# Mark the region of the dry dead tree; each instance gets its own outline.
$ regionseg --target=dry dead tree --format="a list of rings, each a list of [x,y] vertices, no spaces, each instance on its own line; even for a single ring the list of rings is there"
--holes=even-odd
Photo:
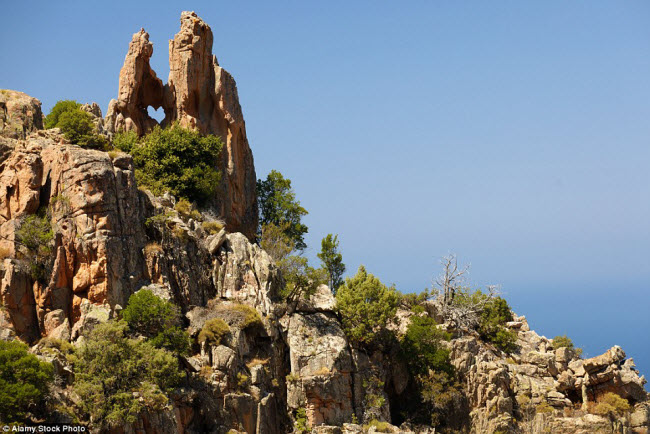
[[[499,287],[495,285],[488,285],[485,293],[473,292],[466,286],[467,275],[469,274],[469,266],[459,268],[456,254],[450,254],[440,259],[443,266],[443,272],[434,282],[434,290],[437,294],[437,300],[446,321],[451,323],[458,327],[474,328],[478,326],[480,315],[491,300],[500,294]],[[462,294],[462,300],[455,300],[458,294]]]
[[[451,305],[456,293],[462,286],[465,283],[467,275],[469,272],[469,265],[459,270],[456,254],[449,254],[441,259],[441,263],[443,266],[443,273],[435,280],[434,285],[443,296],[443,305]]]

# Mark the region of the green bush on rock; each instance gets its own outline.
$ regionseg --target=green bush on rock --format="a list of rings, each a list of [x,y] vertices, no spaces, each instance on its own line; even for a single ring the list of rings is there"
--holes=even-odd
[[[225,336],[230,332],[230,329],[226,322],[218,318],[214,318],[206,321],[203,327],[198,336],[198,341],[201,343],[205,342],[211,344],[219,345],[222,341]]]
[[[400,298],[399,293],[392,287],[386,287],[378,278],[367,272],[364,266],[360,266],[355,276],[347,279],[343,285],[339,287],[336,296],[338,313],[339,311],[344,331],[353,344],[369,347],[380,345],[383,337],[388,333],[387,325],[395,320],[395,315]]]
[[[581,356],[583,351],[582,348],[576,347],[570,338],[565,335],[560,335],[562,336],[557,336],[552,339],[552,345],[553,349],[559,349],[557,348],[565,347],[574,352],[578,357]]]
[[[54,236],[54,232],[50,221],[51,217],[48,212],[43,211],[38,214],[27,215],[21,222],[20,226],[16,232],[16,239],[21,247],[24,248],[23,254],[28,261],[31,277],[35,280],[45,283],[49,279],[53,262]]]
[[[492,343],[498,348],[505,352],[510,353],[516,350],[517,333],[506,328],[505,324],[513,319],[511,310],[506,300],[500,297],[497,297],[490,300],[486,305],[481,315],[478,331],[482,338]]]
[[[96,133],[94,124],[91,115],[80,109],[81,105],[75,101],[67,100],[57,102],[45,119],[45,124],[46,128],[51,128],[58,127],[67,139],[73,144],[88,148],[104,150],[108,147],[108,142],[105,137]]]
[[[404,359],[409,367],[409,371],[414,375],[422,375],[427,373],[431,369],[445,372],[449,374],[453,374],[453,369],[449,362],[449,351],[441,345],[441,341],[450,340],[450,335],[437,327],[435,320],[432,317],[415,315],[411,317],[411,321],[407,328],[406,332],[400,343]]]
[[[132,130],[131,131],[121,132],[116,133],[113,137],[112,141],[113,147],[126,153],[130,153],[137,143],[139,138],[137,133]]]
[[[168,404],[167,393],[180,383],[184,376],[180,370],[175,356],[165,350],[154,347],[150,342],[127,337],[127,325],[123,322],[110,321],[96,326],[76,353],[77,360],[74,366],[75,376],[74,389],[81,399],[80,406],[99,426],[118,426],[125,422],[132,423],[137,419],[138,414],[145,410],[161,410]]]
[[[217,169],[222,145],[221,139],[211,135],[203,137],[197,132],[181,128],[177,124],[169,128],[163,129],[158,126],[131,149],[136,171],[136,178],[139,184],[149,187],[154,194],[161,194],[167,191],[178,197],[183,197],[195,202],[203,203],[213,196],[220,181],[220,173]]]
[[[142,289],[130,296],[127,306],[122,312],[122,317],[128,326],[130,332],[149,338],[152,345],[158,348],[163,348],[179,354],[186,354],[189,350],[189,335],[180,328],[180,315],[177,307],[171,302],[163,300],[147,289]]]
[[[76,101],[72,100],[59,100],[53,107],[50,112],[45,118],[44,126],[48,129],[54,128],[58,126],[59,118],[63,113],[74,111],[80,109],[81,104]]]
[[[27,345],[17,341],[0,341],[0,422],[7,423],[17,423],[25,421],[28,413],[33,413],[43,401],[46,395],[53,376],[53,369],[51,364],[39,361],[37,357],[29,353]]]

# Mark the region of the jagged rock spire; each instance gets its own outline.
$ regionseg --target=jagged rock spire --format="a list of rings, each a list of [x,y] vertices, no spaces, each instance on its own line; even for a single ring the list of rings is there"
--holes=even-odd
[[[216,57],[212,54],[213,36],[211,28],[193,12],[182,12],[181,17],[181,29],[169,43],[169,54],[170,68],[169,83],[164,87],[148,63],[154,49],[144,29],[134,35],[120,74],[118,99],[110,102],[105,123],[107,130],[112,133],[124,130],[133,130],[143,135],[158,123],[147,115],[147,107],[163,108],[166,115],[162,125],[178,122],[181,126],[197,130],[204,134],[220,135],[224,144],[222,155],[222,184],[212,204],[216,211],[225,218],[228,231],[240,231],[253,240],[257,226],[257,206],[255,190],[256,178],[252,154],[247,139],[244,121],[234,78],[218,64]]]

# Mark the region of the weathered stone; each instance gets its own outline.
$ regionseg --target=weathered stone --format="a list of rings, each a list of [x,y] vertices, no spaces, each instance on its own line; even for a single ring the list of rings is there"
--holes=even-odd
[[[80,306],[81,315],[79,319],[72,328],[71,335],[71,339],[75,340],[82,336],[87,336],[96,326],[109,320],[110,316],[110,307],[106,305],[98,305],[90,303],[87,299],[83,299]]]
[[[212,348],[212,363],[214,368],[222,371],[227,372],[232,369],[233,365],[236,361],[236,353],[230,348],[223,345],[221,345]]]
[[[147,107],[151,106],[157,109],[162,106],[164,86],[162,82],[150,67],[149,60],[153,52],[153,44],[149,42],[149,34],[142,29],[134,34],[122,68],[120,72],[118,98],[110,102],[105,123],[107,131],[111,133],[122,131],[134,131],[141,135],[151,130],[158,123],[147,114]]]
[[[621,361],[625,358],[625,352],[619,346],[615,346],[610,349],[602,355],[587,359],[583,361],[583,366],[586,371],[591,374]]]
[[[221,247],[226,240],[226,232],[224,228],[216,234],[207,237],[206,242],[207,248],[211,255],[215,255],[220,247]]]
[[[336,301],[331,291],[327,285],[319,285],[314,293],[307,299],[302,299],[297,303],[296,311],[309,313],[318,312],[334,312],[336,305]]]
[[[321,424],[332,425],[339,425],[352,418],[352,406],[351,359],[346,340],[339,323],[333,315],[323,313],[303,314],[295,313],[289,320],[287,335],[292,375],[299,379],[288,384],[288,405],[292,408],[306,407],[309,424],[314,427]]]
[[[220,297],[246,303],[256,308],[265,314],[271,313],[273,309],[271,300],[277,296],[281,283],[281,278],[278,270],[268,254],[258,246],[251,244],[245,236],[240,233],[228,234],[218,254],[220,259],[216,265],[212,275],[217,288],[217,292]]]
[[[41,102],[37,99],[31,97],[25,93],[11,90],[0,89],[0,136],[18,139],[25,139],[29,133],[36,130],[43,129],[43,115],[41,109]]]
[[[61,309],[57,309],[50,312],[45,315],[44,324],[44,334],[48,335],[55,329],[61,325],[62,325],[65,319],[65,312]]]

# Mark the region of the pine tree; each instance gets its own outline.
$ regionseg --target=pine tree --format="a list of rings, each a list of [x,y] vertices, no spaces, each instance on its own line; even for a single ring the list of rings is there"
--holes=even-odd
[[[343,284],[342,276],[346,269],[346,268],[342,261],[342,256],[338,249],[339,246],[338,235],[328,234],[324,239],[323,237],[321,244],[322,248],[320,253],[316,256],[323,262],[323,268],[327,271],[328,277],[328,284],[333,293],[336,294],[336,290]]]

